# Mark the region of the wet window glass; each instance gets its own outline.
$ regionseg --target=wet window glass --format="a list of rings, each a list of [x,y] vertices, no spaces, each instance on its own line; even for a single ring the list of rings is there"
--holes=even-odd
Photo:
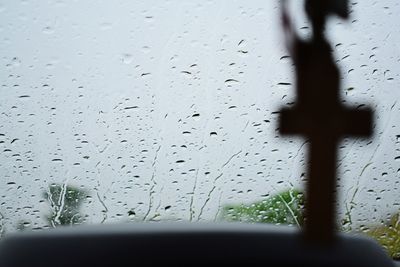
[[[302,137],[282,137],[278,130],[279,109],[295,104],[294,67],[286,49],[279,19],[279,3],[275,1],[168,0],[164,1],[22,1],[1,1],[0,13],[0,236],[17,231],[45,229],[68,225],[166,221],[210,222],[233,221],[252,223],[269,223],[301,227],[304,219],[304,200],[305,158],[309,145]],[[342,76],[341,95],[343,104],[358,107],[369,105],[375,110],[374,137],[370,139],[346,138],[340,143],[338,166],[338,228],[343,231],[362,232],[378,240],[393,258],[400,258],[400,102],[400,51],[399,2],[394,0],[378,1],[350,1],[351,18],[348,22],[332,18],[327,31]],[[291,6],[299,34],[306,37],[311,31],[300,2]]]

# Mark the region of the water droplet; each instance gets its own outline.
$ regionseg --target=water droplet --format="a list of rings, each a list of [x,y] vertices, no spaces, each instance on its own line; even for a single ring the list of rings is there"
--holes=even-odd
[[[122,56],[122,62],[126,64],[131,64],[133,60],[133,55],[132,55],[128,53],[124,53]]]
[[[50,26],[47,26],[43,28],[42,32],[46,34],[53,34],[54,33],[54,29]]]
[[[235,79],[227,79],[226,81],[225,79],[225,84],[227,87],[231,87],[236,84],[240,82],[239,81]]]

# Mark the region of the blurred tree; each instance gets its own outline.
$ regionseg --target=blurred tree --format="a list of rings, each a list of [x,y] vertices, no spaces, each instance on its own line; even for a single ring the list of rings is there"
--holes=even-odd
[[[81,215],[79,210],[83,200],[86,198],[87,194],[86,190],[81,189],[71,186],[64,184],[51,184],[48,188],[48,190],[43,193],[43,197],[50,203],[51,212],[46,218],[48,222],[52,227],[56,227],[62,225],[70,225],[79,224],[83,222],[83,216]]]
[[[229,221],[252,222],[262,223],[283,224],[302,226],[304,219],[303,213],[304,209],[304,195],[299,190],[291,189],[272,196],[264,200],[247,205],[243,204],[225,206],[222,211],[222,218]]]

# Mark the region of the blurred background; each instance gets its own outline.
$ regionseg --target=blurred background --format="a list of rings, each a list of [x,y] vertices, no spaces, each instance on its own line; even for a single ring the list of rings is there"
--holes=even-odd
[[[281,137],[277,130],[278,110],[294,104],[294,69],[285,47],[280,21],[279,1],[190,0],[140,1],[23,1],[0,1],[0,235],[22,230],[53,228],[64,225],[154,221],[234,221],[302,225],[303,219],[305,157],[309,143],[301,138]],[[397,16],[400,12],[400,3],[395,0],[350,1],[351,18],[347,21],[331,18],[327,31],[342,77],[341,93],[344,104],[355,107],[369,105],[375,110],[374,139],[345,138],[339,148],[338,175],[338,228],[343,231],[363,232],[377,239],[394,258],[400,258],[400,106],[400,33]],[[299,34],[306,38],[310,29],[303,12],[302,1],[293,1],[291,8]]]

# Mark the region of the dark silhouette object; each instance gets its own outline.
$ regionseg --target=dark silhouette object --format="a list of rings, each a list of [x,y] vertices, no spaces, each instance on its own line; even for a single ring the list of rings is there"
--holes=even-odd
[[[335,225],[335,198],[336,176],[337,144],[344,135],[359,136],[367,137],[371,135],[372,129],[372,112],[368,109],[350,109],[340,104],[339,95],[339,72],[331,53],[331,48],[324,36],[324,28],[327,15],[333,13],[345,18],[347,14],[346,8],[334,8],[332,1],[308,0],[306,4],[306,10],[313,28],[313,36],[308,40],[302,40],[296,35],[287,13],[285,6],[283,6],[283,21],[288,47],[296,68],[297,103],[292,110],[284,108],[281,112],[280,123],[280,132],[285,135],[292,134],[301,134],[310,140],[310,152],[308,158],[308,177],[306,193],[305,237],[310,241],[322,243],[329,243],[333,241]],[[342,10],[342,14],[335,10]]]
[[[0,244],[0,267],[53,267],[124,266],[234,266],[238,265],[245,266],[350,267],[392,267],[393,263],[377,244],[365,238],[347,236],[339,233],[337,245],[333,248],[304,243],[299,233],[295,228],[262,224],[234,224],[230,223],[210,224],[179,223],[169,224],[150,223],[138,224],[102,225],[92,226],[62,227],[41,232],[27,232],[16,234],[11,238],[6,238]]]

